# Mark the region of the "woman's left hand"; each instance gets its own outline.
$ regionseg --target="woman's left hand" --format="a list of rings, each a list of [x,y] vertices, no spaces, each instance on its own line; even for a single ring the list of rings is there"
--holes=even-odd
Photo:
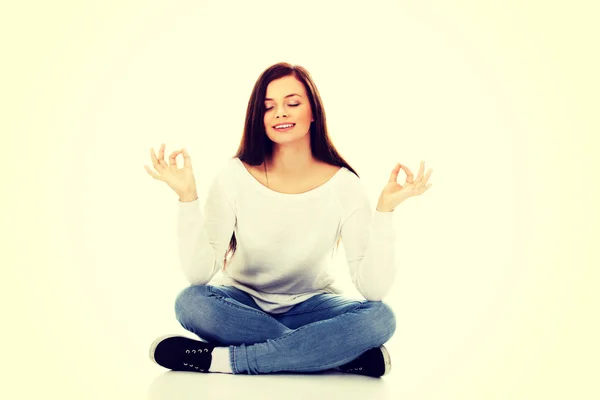
[[[378,211],[388,212],[392,211],[403,201],[410,197],[421,195],[433,185],[427,183],[434,169],[429,169],[426,175],[423,175],[424,171],[425,162],[421,161],[419,172],[417,178],[413,180],[413,174],[407,166],[398,163],[392,171],[388,182],[380,195],[377,207]],[[397,180],[400,169],[404,170],[407,176],[404,185],[400,185]]]

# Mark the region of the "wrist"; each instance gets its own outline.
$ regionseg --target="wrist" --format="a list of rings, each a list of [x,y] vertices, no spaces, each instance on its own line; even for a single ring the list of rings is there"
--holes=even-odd
[[[194,201],[198,199],[198,197],[197,193],[186,193],[179,196],[179,201],[182,202],[190,202]]]
[[[394,208],[391,207],[382,203],[383,202],[378,202],[376,209],[376,211],[381,212],[390,212],[394,211]]]

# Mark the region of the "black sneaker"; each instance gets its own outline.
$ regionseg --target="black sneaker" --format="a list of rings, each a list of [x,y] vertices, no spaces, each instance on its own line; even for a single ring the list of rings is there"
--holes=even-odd
[[[380,377],[388,374],[391,370],[391,358],[386,348],[382,344],[382,346],[368,350],[352,361],[337,368],[340,372],[358,374],[374,377]]]
[[[152,361],[166,368],[177,371],[208,372],[212,359],[212,352],[215,346],[208,343],[177,335],[166,335],[160,337],[153,342],[150,348],[150,357]]]

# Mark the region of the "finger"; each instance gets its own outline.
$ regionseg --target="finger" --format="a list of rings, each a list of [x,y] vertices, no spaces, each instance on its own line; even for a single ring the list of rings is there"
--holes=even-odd
[[[406,175],[407,175],[406,182],[409,183],[414,183],[413,180],[413,174],[410,169],[406,166],[402,164],[400,164],[401,168],[404,170]]]
[[[420,184],[419,184],[414,187],[413,192],[419,195],[425,192],[433,184],[431,184],[424,186]]]
[[[419,171],[417,177],[417,181],[420,181],[423,177],[424,171],[425,161],[421,160]]]
[[[184,167],[189,167],[190,169],[192,165],[190,156],[185,148],[184,149],[183,147],[182,152],[184,159]]]
[[[424,186],[425,185],[426,185],[433,171],[433,169],[429,169],[422,182]]]
[[[400,170],[400,163],[397,163],[390,175],[389,182],[395,183],[396,181],[397,183],[398,174]]]
[[[152,162],[154,167],[158,172],[162,172],[163,168],[159,161],[153,148],[150,149],[150,150]]]
[[[173,152],[172,152],[169,158],[169,162],[170,166],[177,166],[176,158],[180,153],[180,151],[175,151]]]
[[[161,165],[166,168],[168,166],[164,159],[165,148],[165,144],[163,143],[160,148],[159,151],[158,157],[158,161],[160,164]]]
[[[148,174],[154,178],[155,179],[159,179],[159,175],[150,169],[148,166],[144,165],[144,167]]]

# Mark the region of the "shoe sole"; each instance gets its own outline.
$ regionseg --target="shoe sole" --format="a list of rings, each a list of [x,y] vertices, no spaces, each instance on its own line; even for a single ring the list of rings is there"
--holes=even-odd
[[[150,359],[155,363],[159,365],[160,365],[156,360],[154,356],[157,346],[164,340],[173,337],[181,336],[183,335],[175,334],[168,334],[162,336],[158,338],[151,344],[149,352]]]
[[[392,367],[391,362],[391,358],[386,348],[382,345],[380,348],[382,352],[384,360],[385,367],[384,374],[381,376],[384,376],[390,373]]]

